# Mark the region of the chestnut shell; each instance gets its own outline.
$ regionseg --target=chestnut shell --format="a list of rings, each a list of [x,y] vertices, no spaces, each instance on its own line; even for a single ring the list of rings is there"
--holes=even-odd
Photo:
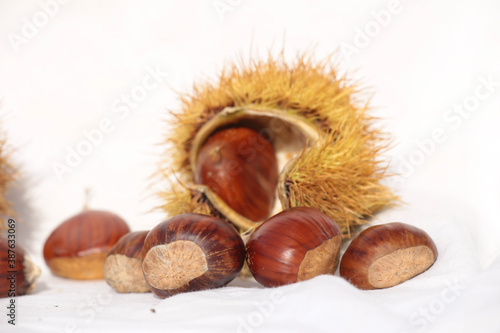
[[[413,255],[405,254],[405,260],[396,267],[387,266],[387,273],[393,273],[395,275],[385,274],[385,279],[396,281],[387,286],[392,286],[403,282],[421,273],[432,266],[438,255],[437,247],[431,238],[424,230],[408,224],[397,222],[373,226],[364,230],[355,238],[352,241],[346,250],[341,260],[339,272],[341,276],[358,288],[366,290],[382,288],[373,284],[370,280],[370,268],[376,261],[397,251],[420,247],[426,251],[427,257],[421,257],[415,256],[417,252],[412,253]],[[404,280],[401,281],[403,273],[407,275]],[[411,269],[411,273],[405,272]],[[421,266],[420,270],[416,267]]]
[[[243,127],[232,127],[219,130],[209,137],[200,150],[197,161],[197,167],[196,182],[207,186],[235,211],[245,217],[253,221],[261,221],[270,216],[274,204],[278,179],[278,164],[275,151],[271,143],[256,131]]]
[[[10,288],[11,284],[10,278],[13,274],[15,278],[15,296],[19,296],[27,294],[33,287],[40,274],[39,268],[32,263],[24,249],[20,245],[16,243],[14,248],[10,248],[7,238],[3,236],[0,236],[0,297],[12,297]],[[12,262],[9,262],[9,249],[15,254],[13,266],[11,266]]]
[[[191,213],[186,213],[171,218],[155,226],[148,234],[145,240],[142,252],[143,271],[147,283],[154,294],[161,298],[165,298],[180,293],[222,287],[234,279],[243,267],[245,255],[245,247],[242,239],[236,230],[225,221],[211,216]],[[202,252],[207,265],[207,270],[201,275],[189,281],[178,288],[165,290],[153,287],[148,279],[149,277],[145,269],[145,259],[149,251],[158,246],[169,245],[178,241],[185,241],[194,243]],[[162,275],[162,271],[156,271],[157,275]],[[160,267],[152,267],[152,269],[160,270]],[[177,275],[171,278],[176,279]]]
[[[119,240],[110,250],[103,265],[103,275],[106,282],[114,289],[119,292],[124,293],[134,292],[137,293],[148,292],[150,291],[144,279],[141,265],[142,251],[145,239],[149,231],[138,231],[134,232],[130,232],[123,236]]]
[[[47,264],[54,274],[69,278],[86,279],[98,279],[102,278],[102,265],[108,252],[117,242],[121,237],[130,231],[129,227],[124,220],[117,215],[106,211],[90,210],[80,213],[66,220],[55,229],[47,239],[44,246],[43,253],[44,258]],[[83,260],[77,268],[65,269],[64,264],[56,269],[52,264],[52,260],[63,258],[75,258],[82,259],[86,257],[102,253],[102,260],[93,261],[92,267],[87,266]],[[101,262],[99,267],[94,265],[96,261]]]
[[[130,232],[121,237],[115,245],[108,251],[108,256],[115,254],[121,254],[126,256],[130,258],[134,258],[141,259],[142,250],[144,243],[146,237],[149,231],[137,231],[133,232]]]
[[[338,263],[341,240],[341,232],[339,226],[326,215],[315,209],[307,207],[295,207],[286,210],[268,219],[255,230],[247,242],[247,262],[251,272],[255,279],[264,286],[271,287],[294,283],[306,279],[322,274],[334,274]],[[315,256],[313,264],[317,264],[318,270],[310,273],[307,278],[301,276],[301,267],[308,253],[314,253],[314,249],[319,249],[323,244],[328,245],[319,257]],[[331,244],[324,244],[330,240]],[[324,266],[326,261],[328,267]]]

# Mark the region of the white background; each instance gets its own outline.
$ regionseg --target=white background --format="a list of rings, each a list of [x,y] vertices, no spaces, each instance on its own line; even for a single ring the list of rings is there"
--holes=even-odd
[[[53,1],[14,1],[0,0],[0,120],[13,151],[12,157],[23,176],[11,196],[21,220],[18,237],[33,254],[44,271],[39,289],[25,301],[26,311],[38,312],[36,295],[52,297],[50,285],[74,286],[50,276],[40,257],[44,240],[59,223],[80,211],[83,205],[85,188],[91,188],[90,207],[119,213],[134,230],[150,228],[163,219],[163,213],[151,210],[160,203],[154,194],[165,185],[151,177],[158,168],[165,147],[160,145],[168,132],[168,110],[179,110],[178,92],[190,92],[193,83],[215,78],[223,66],[238,59],[280,52],[283,47],[289,60],[299,52],[310,51],[320,60],[335,52],[340,71],[362,82],[371,96],[372,114],[381,117],[378,124],[394,137],[394,148],[387,153],[391,170],[404,174],[391,182],[406,202],[405,206],[386,211],[379,215],[379,222],[398,220],[424,227],[435,239],[442,255],[430,277],[461,277],[473,279],[480,270],[489,266],[500,253],[500,143],[498,129],[500,118],[500,3],[496,1],[449,1],[401,0],[395,8],[390,1],[228,1],[72,1],[52,7],[53,17],[44,14],[43,5]],[[109,118],[114,126],[82,161],[59,179],[53,163],[65,163],[68,146],[75,148],[85,139],[84,132],[97,128],[104,118]],[[113,108],[114,103],[142,83],[149,68],[166,72],[162,83],[124,117]],[[388,310],[382,313],[402,331],[420,331],[420,326],[408,322],[413,308],[393,304],[398,292],[383,293]],[[470,311],[466,308],[451,309],[451,305],[425,327],[437,331],[452,324],[454,317]],[[293,306],[251,329],[278,331],[280,314],[294,318]],[[415,295],[415,285],[439,294],[445,280],[435,279],[433,284],[408,283],[407,295]],[[326,320],[322,321],[312,315],[301,322],[309,329],[330,331]],[[298,304],[307,304],[307,287],[318,288],[327,280],[319,279],[317,284],[304,285],[300,292],[291,291]],[[236,293],[250,293],[245,310],[231,303],[231,308],[243,318],[251,312],[252,297],[261,295],[235,288]],[[221,327],[202,316],[200,327],[236,331],[237,323]],[[489,299],[469,290],[475,296],[462,301],[477,300],[476,309],[485,307]],[[181,325],[187,314],[176,313],[177,329],[196,330],[196,326]],[[216,311],[230,305],[211,304],[209,294],[201,293],[200,299]],[[479,101],[459,117],[453,107]],[[353,308],[362,310],[362,305],[356,303],[357,291],[349,289],[343,297],[353,297]],[[104,323],[97,317],[80,329],[93,330]],[[492,318],[481,318],[484,331],[491,329]],[[428,143],[436,130],[441,133],[439,142]],[[377,301],[370,297],[360,302],[376,307]],[[19,318],[31,328],[37,319]],[[190,295],[179,297],[178,304],[188,304]],[[214,294],[220,301],[232,288]],[[477,89],[489,96],[474,100]],[[133,296],[147,303],[151,295]],[[69,309],[65,316],[83,319]],[[217,11],[216,4],[225,4],[226,12]],[[380,18],[381,13],[394,8],[393,13]],[[321,302],[321,293],[310,299]],[[372,36],[360,38],[363,30]],[[486,88],[484,80],[494,82]],[[349,287],[333,277],[343,288]],[[96,313],[104,318],[106,310]],[[347,54],[348,47],[357,53]]]

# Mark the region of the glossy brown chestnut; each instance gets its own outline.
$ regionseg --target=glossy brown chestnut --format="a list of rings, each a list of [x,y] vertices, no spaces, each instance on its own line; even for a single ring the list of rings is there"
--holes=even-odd
[[[138,231],[136,232],[131,232],[125,235],[112,247],[107,256],[103,268],[103,275],[106,282],[117,291],[121,293],[138,293],[151,292],[145,281],[141,264],[141,255],[144,241],[149,231]]]
[[[43,253],[45,261],[54,274],[63,277],[75,279],[103,279],[103,267],[104,261],[109,251],[121,237],[130,231],[125,221],[113,213],[102,211],[88,210],[74,216],[64,222],[54,230],[45,242]]]
[[[243,127],[236,127],[219,130],[209,138],[200,150],[197,161],[197,167],[196,182],[207,186],[235,211],[245,217],[253,221],[260,221],[270,216],[274,204],[278,175],[278,166],[275,151],[271,143],[256,131]]]
[[[146,237],[142,253],[142,267],[146,281],[153,293],[162,298],[168,297],[179,293],[220,287],[225,285],[235,278],[242,268],[244,262],[245,252],[244,244],[239,234],[232,226],[221,220],[211,216],[191,213],[186,213],[171,218],[161,223],[152,229]]]
[[[367,290],[392,287],[405,281],[427,270],[436,260],[438,253],[434,242],[426,232],[416,227],[406,224],[397,222],[373,226],[360,233],[351,243],[343,255],[340,266],[340,275],[358,288]]]
[[[0,236],[0,297],[12,297],[24,295],[30,292],[34,287],[37,280],[41,273],[40,268],[33,263],[30,257],[19,244],[8,240],[5,236]]]
[[[247,242],[247,262],[251,272],[255,279],[264,286],[271,287],[289,284],[310,279],[316,276],[324,274],[334,274],[338,264],[341,241],[341,234],[340,229],[336,223],[326,215],[316,209],[305,207],[295,207],[284,211],[268,219],[255,230]]]

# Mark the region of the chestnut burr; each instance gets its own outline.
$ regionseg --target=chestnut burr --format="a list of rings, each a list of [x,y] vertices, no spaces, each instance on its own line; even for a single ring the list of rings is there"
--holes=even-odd
[[[222,220],[211,216],[191,213],[186,213],[171,218],[159,224],[150,231],[146,237],[142,252],[142,264],[145,280],[154,294],[161,298],[168,297],[183,292],[194,291],[220,287],[225,285],[235,278],[242,268],[244,262],[245,252],[244,244],[239,234],[233,227]]]
[[[360,233],[351,243],[343,255],[340,266],[340,275],[358,288],[367,290],[372,289],[388,288],[399,284],[427,270],[435,261],[438,255],[436,245],[426,232],[416,227],[402,223],[397,222],[373,226]]]

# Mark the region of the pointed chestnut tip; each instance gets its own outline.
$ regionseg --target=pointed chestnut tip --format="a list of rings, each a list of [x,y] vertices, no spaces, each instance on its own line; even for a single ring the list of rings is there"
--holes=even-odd
[[[378,289],[392,287],[412,278],[428,269],[436,261],[438,253],[435,243],[427,233],[421,229],[404,223],[396,222],[373,226],[362,231],[349,245],[342,258],[339,271],[341,276],[360,289]]]

